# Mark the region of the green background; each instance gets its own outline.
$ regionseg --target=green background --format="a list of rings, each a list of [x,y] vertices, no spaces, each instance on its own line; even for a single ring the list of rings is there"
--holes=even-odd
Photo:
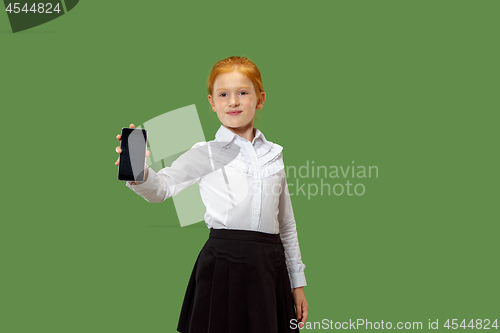
[[[498,102],[500,1],[386,1],[224,2],[124,1],[81,1],[69,14],[33,29],[12,35],[6,13],[0,15],[3,200],[0,240],[1,265],[0,330],[7,333],[28,332],[175,332],[183,297],[194,262],[209,234],[204,222],[181,229],[171,198],[159,205],[146,202],[117,179],[116,135],[131,123],[139,124],[156,116],[195,103],[207,138],[211,141],[220,123],[208,104],[205,82],[214,63],[231,55],[247,56],[261,69],[267,100],[256,125],[269,140],[283,145],[285,164],[299,167],[309,161],[325,166],[377,165],[380,177],[363,180],[367,192],[362,196],[292,196],[307,284],[305,292],[310,308],[308,321],[364,319],[374,322],[422,321],[426,330],[429,318],[442,326],[446,319],[500,319],[498,258],[499,250]]]

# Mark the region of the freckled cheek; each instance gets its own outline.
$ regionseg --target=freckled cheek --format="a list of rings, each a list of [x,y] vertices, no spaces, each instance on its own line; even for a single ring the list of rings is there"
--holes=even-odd
[[[248,98],[246,97],[244,98],[243,98],[239,101],[243,104],[248,105],[252,105],[254,102],[252,98]],[[256,101],[255,102],[256,104]]]

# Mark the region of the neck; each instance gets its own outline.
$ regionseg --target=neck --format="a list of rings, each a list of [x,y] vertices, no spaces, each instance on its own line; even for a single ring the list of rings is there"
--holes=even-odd
[[[233,128],[223,125],[234,133],[247,140],[250,142],[252,142],[255,136],[255,131],[253,127],[253,123],[251,123],[244,127]]]

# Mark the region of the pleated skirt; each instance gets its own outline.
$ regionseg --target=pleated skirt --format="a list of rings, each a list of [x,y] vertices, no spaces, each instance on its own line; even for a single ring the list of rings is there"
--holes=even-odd
[[[300,332],[298,328],[290,329],[291,321],[296,316],[283,246],[279,234],[270,234],[261,232],[231,229],[210,229],[209,237],[199,254],[193,268],[186,291],[179,318],[177,331],[184,333],[276,333]]]

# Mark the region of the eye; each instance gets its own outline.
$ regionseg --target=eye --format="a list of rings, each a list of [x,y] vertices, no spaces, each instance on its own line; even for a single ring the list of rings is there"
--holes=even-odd
[[[226,93],[222,93],[218,96],[222,97],[225,97]]]
[[[242,92],[241,93],[241,94],[245,94],[248,95],[248,93],[244,91]]]

